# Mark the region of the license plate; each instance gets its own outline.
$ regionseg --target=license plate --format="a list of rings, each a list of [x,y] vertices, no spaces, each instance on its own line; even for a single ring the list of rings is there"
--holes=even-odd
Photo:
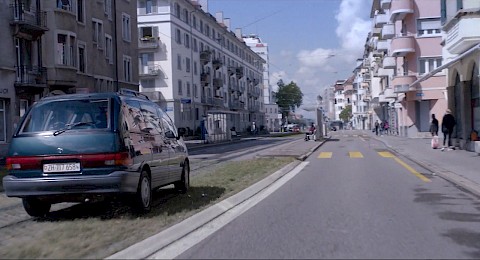
[[[80,170],[80,163],[53,163],[49,164],[44,164],[43,167],[43,172],[45,173],[49,173],[68,172],[79,172]]]

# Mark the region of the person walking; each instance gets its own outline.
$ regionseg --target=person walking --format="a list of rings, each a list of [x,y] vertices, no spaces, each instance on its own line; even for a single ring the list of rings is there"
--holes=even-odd
[[[388,135],[389,133],[389,124],[387,120],[385,120],[384,125],[384,129],[385,135]]]
[[[430,130],[432,137],[434,136],[438,136],[438,133],[439,123],[435,116],[435,114],[432,114],[431,116],[432,118],[430,126]]]
[[[380,127],[378,120],[376,120],[374,125],[375,129],[375,132],[378,137],[379,125]]]
[[[444,135],[442,151],[444,151],[446,142],[448,137],[448,143],[447,141],[448,146],[448,150],[452,150],[454,149],[452,146],[451,140],[451,136],[453,132],[453,129],[456,123],[454,116],[451,114],[451,110],[447,109],[445,114],[443,117],[441,127],[442,125],[442,131]]]

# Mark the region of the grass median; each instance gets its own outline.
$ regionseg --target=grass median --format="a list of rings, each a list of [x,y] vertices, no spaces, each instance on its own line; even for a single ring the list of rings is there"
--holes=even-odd
[[[20,225],[0,235],[0,258],[55,258],[59,259],[70,258],[104,258],[131,245],[157,233],[195,214],[209,206],[235,194],[264,178],[295,160],[289,157],[279,158],[260,158],[243,161],[226,162],[204,168],[196,173],[191,180],[191,188],[187,194],[179,194],[168,187],[160,190],[154,194],[154,207],[150,213],[143,215],[133,214],[128,207],[117,201],[75,205],[67,209],[51,213],[47,218],[37,219],[34,223],[29,223],[25,226]]]

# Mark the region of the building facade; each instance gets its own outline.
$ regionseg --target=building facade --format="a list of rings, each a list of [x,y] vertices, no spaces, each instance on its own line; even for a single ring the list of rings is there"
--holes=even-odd
[[[131,36],[137,34],[136,17],[136,3],[127,1],[97,1],[75,0],[48,1],[32,0],[13,0],[11,1],[0,1],[0,31],[7,32],[0,40],[0,80],[2,87],[0,94],[0,148],[3,155],[5,153],[9,139],[20,119],[31,104],[45,96],[55,94],[97,92],[117,90],[121,88],[138,89],[138,71],[133,69],[136,65],[137,41]]]
[[[255,121],[258,126],[265,120],[262,94],[263,88],[263,68],[265,61],[245,44],[240,29],[230,31],[230,19],[223,19],[223,13],[218,13],[214,16],[208,12],[208,6],[197,1],[183,0],[138,0],[139,52],[140,89],[163,107],[174,121],[177,127],[185,127],[198,133],[204,127],[212,140],[229,138],[229,130],[234,128],[238,131],[246,131]]]

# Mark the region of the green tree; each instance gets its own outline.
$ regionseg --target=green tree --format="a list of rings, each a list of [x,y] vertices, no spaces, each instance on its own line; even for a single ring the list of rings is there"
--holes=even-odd
[[[283,118],[287,118],[290,111],[294,112],[296,108],[301,107],[303,100],[303,94],[297,84],[292,81],[287,85],[284,84],[283,80],[280,79],[277,83],[278,87],[278,91],[273,93],[276,100],[276,104],[278,105]]]
[[[347,105],[340,113],[339,115],[340,119],[344,122],[348,122],[352,117],[352,105]]]

